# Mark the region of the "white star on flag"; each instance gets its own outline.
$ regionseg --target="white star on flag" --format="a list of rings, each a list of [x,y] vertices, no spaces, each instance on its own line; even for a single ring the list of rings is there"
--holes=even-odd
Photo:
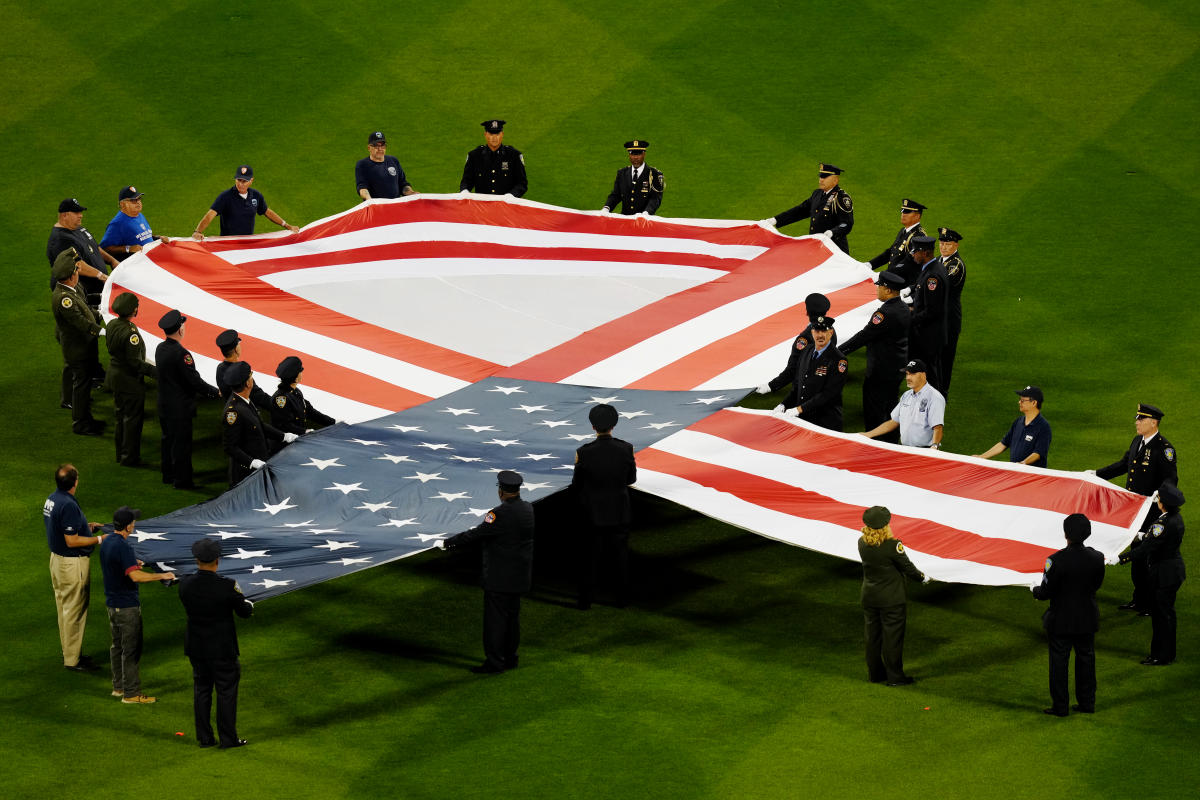
[[[466,511],[460,512],[460,515],[465,515],[482,516],[491,510],[490,508],[479,508],[469,507]]]
[[[403,462],[418,463],[413,459],[406,455],[398,455],[386,454],[376,458],[373,460],[388,460],[394,464]]]
[[[261,582],[254,582],[253,585],[261,586],[265,589],[268,589],[279,586],[286,586],[294,582],[290,580],[278,581],[267,579]]]
[[[373,512],[378,512],[381,510],[394,508],[389,500],[381,503],[372,503],[364,501],[362,505],[355,507],[355,510],[367,510]]]
[[[485,391],[492,392],[500,392],[506,394],[506,396],[515,393],[526,393],[525,390],[518,387],[502,387],[498,386]]]
[[[313,525],[315,521],[310,519],[303,522],[295,523],[285,523],[277,527],[298,528]]]
[[[538,425],[553,428],[563,426],[570,426],[576,424],[568,421],[559,421],[543,420],[536,423]]]
[[[560,465],[551,469],[558,470],[574,470],[574,465]]]
[[[404,433],[413,432],[424,432],[422,426],[408,426],[399,424],[389,425],[390,429],[398,430]]]
[[[623,402],[625,401],[616,396],[610,397],[591,397],[588,401],[589,403],[598,404],[609,404],[617,402]]]
[[[339,564],[343,566],[349,566],[357,564],[367,564],[372,561],[372,557],[366,557],[354,558],[344,557],[340,559],[337,559],[325,562],[331,564]]]
[[[444,492],[439,492],[438,494],[429,498],[430,499],[435,499],[446,500],[447,502],[451,502],[462,499],[471,499],[469,494],[465,492],[450,493]]]
[[[419,523],[416,518],[409,518],[405,519],[391,519],[387,522],[379,525],[378,527],[402,527],[410,525],[418,525]]]
[[[665,428],[679,426],[680,424],[673,421],[660,423],[650,423],[646,426],[643,426],[643,429],[648,429],[661,430]]]
[[[365,440],[356,438],[345,440],[365,446],[379,446],[383,445],[383,442],[371,440]]]
[[[323,488],[326,490],[332,490],[341,491],[344,495],[348,495],[350,492],[357,491],[369,491],[361,486],[361,482],[357,482],[352,484],[342,484],[335,482],[332,486]]]
[[[245,550],[239,546],[237,553],[228,555],[223,557],[238,559],[249,559],[254,558],[267,557],[269,550],[265,549],[264,550],[250,551]]]
[[[139,542],[150,540],[167,541],[165,533],[161,532],[135,531],[133,534]]]
[[[480,457],[471,457],[455,455],[451,457],[452,459],[468,463],[474,462],[478,462],[484,460]]]
[[[620,416],[624,417],[628,419],[633,419],[637,417],[651,415],[650,412],[644,411],[636,411],[632,412],[619,412]]]
[[[239,532],[235,531],[217,531],[214,535],[219,537],[223,540],[234,538],[252,538],[247,531],[243,531]]]
[[[510,410],[518,410],[523,411],[528,414],[537,411],[551,411],[551,409],[543,405],[532,406],[523,404]]]
[[[253,574],[268,571],[280,571],[278,568],[259,564],[255,564],[250,571]]]
[[[699,398],[687,404],[699,404],[710,405],[713,403],[723,401],[727,399],[724,395],[707,398]]]
[[[267,512],[273,516],[283,510],[299,507],[290,503],[291,498],[288,497],[276,504],[265,503],[263,508],[253,509],[261,512]]]
[[[332,552],[341,549],[354,548],[358,548],[357,542],[339,542],[331,540],[326,540],[326,544],[313,546],[318,549],[328,549]]]
[[[460,430],[469,430],[475,433],[488,432],[500,432],[494,426],[488,425],[466,425],[464,426],[460,426]]]
[[[417,445],[417,446],[436,451],[444,449],[454,449],[447,443],[430,443],[424,442]]]
[[[559,438],[564,439],[570,439],[576,441],[576,442],[588,440],[595,438],[594,434],[568,434]]]
[[[483,444],[492,444],[504,447],[521,444],[520,440],[510,440],[495,439],[483,442]]]
[[[539,461],[552,458],[555,456],[549,453],[541,454],[533,454],[531,453],[517,458],[520,460],[528,460]]]
[[[322,471],[328,467],[345,467],[346,465],[339,463],[339,459],[336,457],[329,459],[318,459],[312,456],[308,462],[300,465],[301,466],[311,466],[316,467]]]
[[[478,415],[478,412],[472,409],[464,409],[448,407],[442,410],[438,413],[449,413],[455,416],[466,415]]]
[[[322,535],[332,533],[338,533],[341,531],[336,528],[316,528],[305,531],[306,534],[313,535]]]
[[[447,535],[446,533],[427,534],[419,533],[415,536],[405,537],[412,540],[419,540],[423,543],[432,540],[440,539]]]
[[[449,480],[441,476],[440,473],[423,473],[418,471],[415,475],[409,476],[403,476],[407,479],[415,479],[420,480],[423,484],[431,480]]]
[[[529,482],[523,484],[523,488],[530,491],[534,491],[552,486],[552,484],[548,483],[543,483]]]

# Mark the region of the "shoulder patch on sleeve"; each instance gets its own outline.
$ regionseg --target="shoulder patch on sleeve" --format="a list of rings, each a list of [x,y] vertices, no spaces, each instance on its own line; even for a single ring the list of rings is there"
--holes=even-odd
[[[243,594],[239,584],[235,581],[234,584],[234,590],[239,594]]]
[[[846,211],[852,211],[852,200],[849,194],[843,193],[841,197],[841,203],[842,208]]]
[[[61,300],[61,306],[66,309],[70,309],[73,305],[73,301],[68,297],[64,296]]]
[[[895,548],[897,553],[902,554],[906,551],[901,541],[896,540]]]
[[[880,324],[885,320],[884,316],[881,312],[877,311],[872,315],[871,320],[871,324],[876,325]]]
[[[842,373],[846,372],[848,365],[847,359],[840,359],[837,366],[838,371]]]
[[[484,522],[489,524],[492,523],[496,520],[496,516],[494,512],[490,511],[484,516]]]
[[[275,401],[276,406],[281,409],[285,408],[287,403],[286,397],[284,395],[276,396]]]
[[[808,344],[808,340],[800,335],[795,341],[794,345],[796,350],[802,350],[806,348]]]
[[[927,280],[926,284],[927,290],[933,291],[937,289],[938,284],[938,280],[936,277],[932,277]]]
[[[1164,456],[1167,461],[1172,462],[1175,460],[1175,452],[1173,447],[1166,447],[1163,452]]]
[[[229,425],[233,425],[236,423],[238,416],[237,412],[232,410],[226,412],[225,417],[226,423]]]
[[[184,356],[183,361],[186,365],[190,366],[194,365],[194,361],[190,353]]]
[[[523,166],[525,164],[523,154],[519,154],[519,158]]]
[[[579,459],[579,455],[578,451],[576,451],[574,459],[574,463],[578,465]]]
[[[1044,567],[1044,572],[1047,573],[1049,572],[1053,565],[1052,563],[1052,559],[1048,557],[1045,562]]]
[[[130,335],[129,343],[135,346],[139,344],[141,340],[138,334],[134,333]]]
[[[1159,537],[1164,531],[1164,526],[1159,523],[1154,523],[1149,530],[1149,534],[1154,537]]]

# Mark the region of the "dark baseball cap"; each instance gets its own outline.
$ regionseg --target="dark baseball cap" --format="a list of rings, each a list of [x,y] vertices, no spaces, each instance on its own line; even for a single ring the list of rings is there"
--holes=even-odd
[[[902,371],[906,373],[927,373],[927,366],[921,359],[912,359],[903,367]]]
[[[254,173],[253,168],[249,165],[244,164],[238,166],[235,171],[235,180],[252,180],[254,177]]]
[[[386,137],[382,131],[374,131],[369,134],[368,139],[368,144],[382,143],[386,144]]]
[[[1021,397],[1026,397],[1034,400],[1039,403],[1044,402],[1044,396],[1042,391],[1038,386],[1028,385],[1019,390],[1015,390],[1016,394]]]
[[[67,198],[60,202],[58,209],[58,213],[71,212],[82,212],[87,210],[87,208],[81,205],[77,199],[73,198]]]
[[[118,199],[119,201],[128,200],[135,200],[143,197],[144,193],[139,191],[133,185],[122,188],[119,192]]]

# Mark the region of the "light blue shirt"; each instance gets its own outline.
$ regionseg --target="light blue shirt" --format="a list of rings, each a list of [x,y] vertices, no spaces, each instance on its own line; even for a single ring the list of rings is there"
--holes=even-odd
[[[944,423],[945,399],[931,384],[927,383],[918,393],[910,389],[904,393],[890,415],[892,420],[899,423],[900,439],[902,445],[918,447],[928,447],[933,443],[933,428]]]

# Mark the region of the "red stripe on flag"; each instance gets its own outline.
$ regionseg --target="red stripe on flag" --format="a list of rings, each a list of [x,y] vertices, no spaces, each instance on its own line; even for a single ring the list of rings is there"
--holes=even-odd
[[[427,401],[431,398],[326,360],[312,354],[264,340],[239,334],[242,339],[244,360],[252,364],[259,376],[274,376],[274,367],[289,355],[299,355],[304,363],[304,385],[393,412],[403,410]],[[220,361],[224,358],[215,344],[216,336],[225,329],[225,325],[214,325],[185,310],[187,341],[184,346],[192,351]],[[139,296],[139,315],[148,320],[157,320],[170,309],[145,296]],[[114,298],[127,289],[114,283],[110,297]],[[156,328],[155,335],[162,337],[162,332]]]
[[[748,473],[659,451],[653,447],[637,452],[638,468],[672,475],[729,494],[754,505],[791,516],[825,522],[856,531],[862,528],[861,518],[866,507],[842,503],[823,495]],[[992,538],[922,519],[892,515],[891,526],[906,546],[916,551],[942,558],[974,562],[1025,573],[1041,572],[1046,557],[1056,552],[1049,548],[1007,539]]]
[[[185,240],[178,240],[158,247],[147,254],[158,266],[202,291],[269,318],[299,327],[330,339],[353,345],[468,382],[475,382],[495,373],[499,365],[350,317],[274,287],[260,280],[247,280],[244,272],[202,249],[198,244]]]
[[[677,390],[681,387],[696,387],[778,344],[791,336],[797,335],[807,326],[807,310],[802,302],[756,322],[738,332],[722,338],[628,385],[629,389]],[[863,306],[876,297],[873,282],[868,279],[858,284],[828,295],[831,302],[830,316],[836,318],[846,311]]]
[[[651,337],[729,303],[781,284],[823,263],[831,253],[818,239],[783,242],[728,275],[677,293],[581,334],[558,346],[498,373],[500,377],[551,382],[561,381],[585,368]]]
[[[709,434],[757,451],[772,453],[903,484],[932,492],[990,503],[1034,508],[1065,514],[1084,512],[1091,520],[1126,528],[1140,520],[1145,498],[1112,486],[1097,486],[1087,481],[1050,472],[1032,473],[993,469],[984,461],[958,461],[923,455],[920,450],[890,450],[886,453],[868,443],[827,436],[774,417],[723,410],[690,426],[688,430]]]

